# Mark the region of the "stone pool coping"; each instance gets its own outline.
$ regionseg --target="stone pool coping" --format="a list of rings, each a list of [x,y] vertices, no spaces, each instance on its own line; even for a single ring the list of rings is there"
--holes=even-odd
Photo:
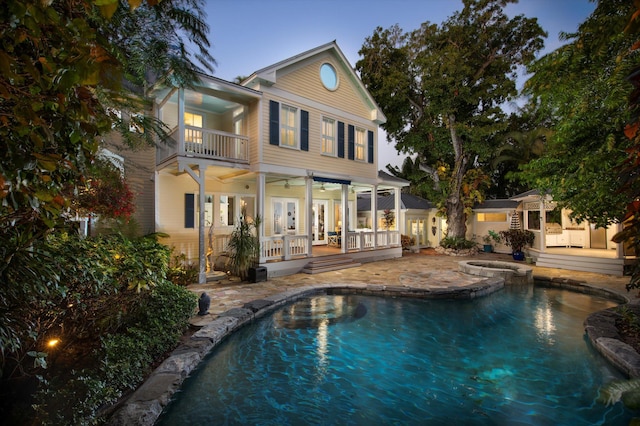
[[[233,308],[226,311],[194,333],[187,342],[180,345],[149,376],[108,421],[109,425],[153,425],[173,395],[180,387],[187,377],[210,352],[228,336],[238,329],[254,320],[263,316],[280,307],[306,297],[328,294],[348,294],[371,295],[398,298],[449,299],[471,299],[488,295],[504,288],[504,280],[500,278],[487,278],[467,285],[430,288],[420,288],[408,286],[392,286],[369,284],[317,284],[293,289],[246,303],[240,308]]]
[[[236,330],[280,307],[306,297],[327,294],[354,294],[427,299],[471,299],[488,295],[503,288],[505,284],[504,279],[499,277],[491,277],[464,285],[430,287],[416,287],[405,285],[389,285],[352,283],[346,284],[315,284],[299,287],[248,302],[242,306],[229,309],[205,325],[191,336],[188,341],[177,347],[149,376],[109,419],[108,425],[153,425],[175,392],[179,390],[184,380],[215,347]],[[594,347],[615,366],[633,377],[640,377],[640,356],[633,349],[616,338],[614,314],[611,310],[606,310],[591,315],[585,322],[585,329]],[[561,288],[608,298],[623,303],[629,302],[628,298],[616,292],[569,279],[535,276],[535,285]],[[638,307],[640,314],[640,305],[629,305]]]
[[[458,267],[461,272],[472,275],[486,277],[499,277],[504,279],[506,284],[526,284],[533,283],[533,268],[529,266],[513,262],[509,262],[493,260],[465,260],[458,262]]]

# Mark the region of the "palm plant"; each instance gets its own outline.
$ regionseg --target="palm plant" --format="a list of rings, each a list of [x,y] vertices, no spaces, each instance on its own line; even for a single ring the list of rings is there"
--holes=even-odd
[[[259,230],[261,219],[258,215],[253,221],[248,219],[246,213],[246,208],[242,207],[240,219],[232,233],[227,246],[231,259],[231,273],[245,281],[248,277],[250,268],[254,267],[258,264],[260,251]]]

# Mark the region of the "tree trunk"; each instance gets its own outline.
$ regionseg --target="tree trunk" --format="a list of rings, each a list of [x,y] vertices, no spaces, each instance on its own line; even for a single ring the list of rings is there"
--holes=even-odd
[[[463,179],[466,173],[468,160],[463,148],[463,142],[458,135],[455,127],[456,121],[455,115],[451,114],[449,117],[449,127],[451,136],[451,140],[455,156],[455,161],[450,183],[449,188],[449,194],[445,202],[445,206],[447,211],[447,236],[454,238],[465,238],[466,232],[466,215],[464,210],[464,206],[462,190]]]

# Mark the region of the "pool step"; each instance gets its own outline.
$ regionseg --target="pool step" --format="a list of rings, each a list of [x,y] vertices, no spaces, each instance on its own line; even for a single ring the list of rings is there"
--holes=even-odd
[[[304,273],[313,274],[337,270],[361,266],[361,263],[355,262],[352,258],[346,257],[336,257],[334,258],[330,258],[312,261],[306,264],[302,271]]]

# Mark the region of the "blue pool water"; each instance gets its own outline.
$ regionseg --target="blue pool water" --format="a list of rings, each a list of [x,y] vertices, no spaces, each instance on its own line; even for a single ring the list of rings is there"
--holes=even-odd
[[[158,421],[162,425],[300,425],[390,425],[627,425],[632,416],[620,403],[607,407],[597,401],[599,386],[621,376],[591,348],[585,337],[582,323],[589,313],[616,305],[606,300],[572,292],[528,286],[511,286],[490,296],[470,301],[414,300],[349,295],[316,297],[298,301],[240,330],[220,345],[184,385]]]

